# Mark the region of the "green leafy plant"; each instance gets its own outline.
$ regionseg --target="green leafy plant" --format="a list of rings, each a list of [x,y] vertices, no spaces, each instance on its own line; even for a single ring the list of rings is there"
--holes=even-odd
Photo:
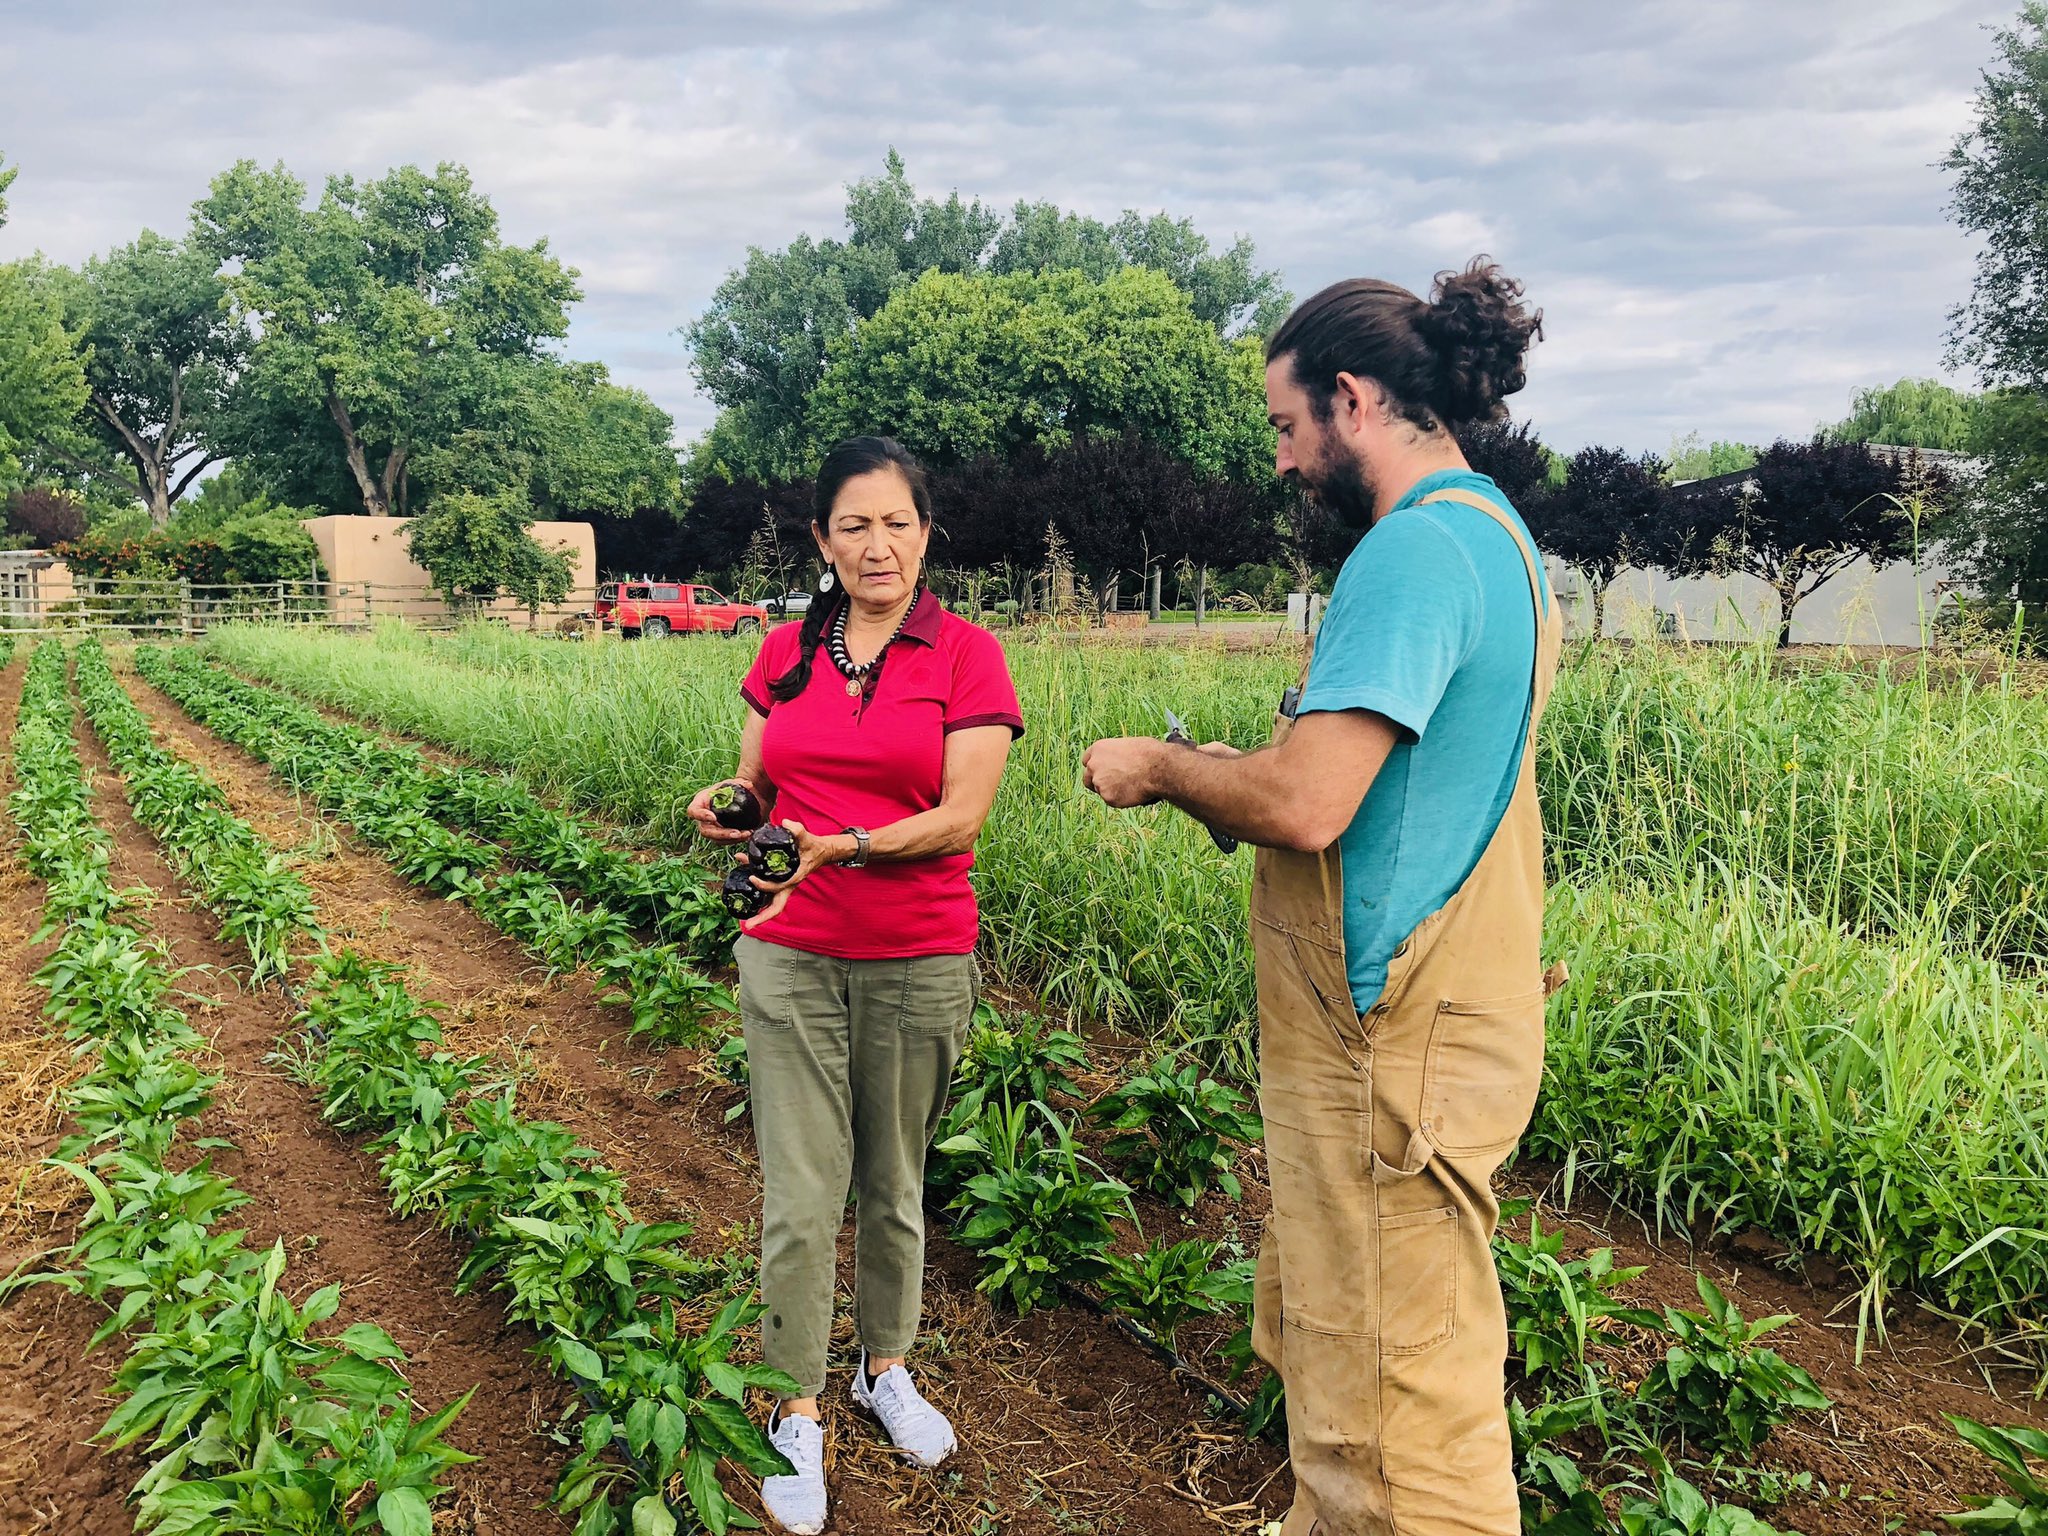
[[[1233,1170],[1236,1143],[1257,1142],[1264,1131],[1257,1115],[1246,1109],[1243,1095],[1204,1074],[1200,1066],[1168,1055],[1160,1058],[1088,1107],[1089,1117],[1113,1131],[1103,1150],[1139,1184],[1161,1198],[1190,1208],[1213,1183],[1234,1199],[1242,1194]]]
[[[1664,1457],[1652,1447],[1643,1452],[1653,1481],[1649,1493],[1630,1496],[1623,1501],[1619,1524],[1624,1536],[1780,1536],[1775,1527],[1741,1507],[1713,1503],[1687,1480],[1671,1469]]]
[[[1755,1341],[1795,1320],[1789,1313],[1748,1322],[1704,1274],[1696,1276],[1696,1288],[1707,1309],[1704,1315],[1673,1308],[1664,1309],[1663,1324],[1676,1340],[1638,1388],[1638,1400],[1660,1421],[1675,1429],[1687,1445],[1706,1451],[1752,1452],[1778,1424],[1800,1411],[1820,1412],[1832,1405],[1809,1374]]]
[[[1617,1530],[1596,1488],[1586,1479],[1577,1462],[1556,1442],[1598,1423],[1597,1403],[1585,1398],[1541,1402],[1532,1410],[1510,1395],[1507,1410],[1524,1531],[1549,1536],[1612,1536]]]
[[[1090,1069],[1083,1040],[1071,1031],[1051,1027],[1043,1016],[1022,1014],[1005,1017],[986,1001],[978,1003],[957,1072],[958,1090],[955,1101],[964,1124],[978,1118],[983,1103],[1007,1097],[1011,1102],[1053,1103],[1055,1093],[1077,1098],[1081,1095],[1071,1075]]]
[[[1226,1309],[1228,1297],[1236,1293],[1235,1276],[1230,1269],[1214,1267],[1221,1243],[1192,1238],[1171,1244],[1157,1239],[1136,1256],[1114,1255],[1097,1285],[1106,1304],[1137,1321],[1171,1347],[1180,1328],[1191,1318],[1214,1315]]]
[[[2030,1467],[2029,1460],[2048,1462],[2048,1432],[2029,1426],[1995,1427],[1956,1415],[1946,1415],[1959,1438],[1991,1460],[2008,1489],[2006,1494],[1972,1499],[1972,1510],[1943,1516],[1950,1525],[1972,1532],[2010,1533],[2014,1536],[2048,1536],[2048,1478]]]
[[[1544,1232],[1535,1208],[1528,1206],[1529,1234],[1526,1243],[1498,1230],[1491,1245],[1508,1315],[1511,1349],[1519,1359],[1523,1379],[1544,1391],[1561,1379],[1565,1391],[1584,1394],[1598,1409],[1606,1391],[1596,1368],[1588,1358],[1587,1347],[1602,1320],[1621,1316],[1642,1324],[1646,1315],[1623,1305],[1611,1293],[1643,1273],[1643,1267],[1615,1268],[1611,1248],[1596,1249],[1578,1258],[1565,1258],[1563,1231]],[[1511,1208],[1503,1214],[1517,1215],[1520,1209]]]
[[[941,1150],[972,1162],[982,1170],[967,1177],[948,1208],[963,1213],[957,1239],[982,1258],[978,1289],[1007,1299],[1021,1316],[1052,1299],[1060,1283],[1096,1284],[1110,1271],[1111,1216],[1130,1213],[1128,1186],[1093,1176],[1069,1124],[1043,1105],[988,1105],[978,1125],[941,1143]],[[1045,1130],[1030,1123],[1035,1109]]]

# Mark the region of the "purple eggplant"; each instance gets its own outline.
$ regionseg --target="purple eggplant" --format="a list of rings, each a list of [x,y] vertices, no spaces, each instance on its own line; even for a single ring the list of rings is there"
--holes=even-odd
[[[764,818],[759,798],[744,784],[727,782],[717,785],[710,792],[708,803],[718,825],[731,830],[752,831],[762,825]]]

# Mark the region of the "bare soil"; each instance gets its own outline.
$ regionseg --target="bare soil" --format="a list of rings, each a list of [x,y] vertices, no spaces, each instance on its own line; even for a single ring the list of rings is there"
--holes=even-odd
[[[1246,1531],[1283,1510],[1292,1489],[1281,1455],[1210,1416],[1200,1389],[1178,1380],[1105,1320],[1075,1307],[1009,1320],[972,1289],[973,1258],[935,1236],[927,1287],[927,1340],[916,1363],[928,1392],[960,1425],[964,1451],[938,1475],[900,1468],[841,1399],[852,1339],[842,1322],[828,1407],[836,1532]],[[747,1124],[722,1118],[737,1096],[694,1050],[641,1047],[583,977],[546,977],[519,948],[462,907],[419,893],[239,750],[220,742],[131,675],[123,678],[166,742],[215,776],[237,812],[282,846],[296,847],[330,933],[412,969],[417,990],[441,1003],[452,1046],[489,1053],[518,1071],[522,1106],[569,1125],[627,1178],[639,1216],[694,1221],[702,1250],[751,1245],[759,1188]],[[1765,1458],[1787,1475],[1809,1474],[1814,1488],[1764,1512],[1781,1528],[1825,1536],[1921,1530],[1995,1484],[1987,1465],[1952,1439],[1943,1411],[1996,1422],[2041,1421],[2033,1371],[1968,1351],[1948,1323],[1906,1310],[1856,1358],[1854,1290],[1820,1268],[1808,1273],[1759,1233],[1728,1240],[1649,1232],[1630,1213],[1580,1189],[1568,1217],[1543,1208],[1544,1226],[1564,1229],[1572,1252],[1612,1245],[1621,1263],[1648,1267],[1627,1293],[1640,1304],[1695,1306],[1694,1270],[1708,1272],[1749,1316],[1791,1311],[1800,1318],[1773,1339],[1781,1353],[1810,1370],[1837,1406],[1819,1420],[1779,1430]],[[452,1296],[453,1246],[423,1225],[390,1219],[372,1168],[316,1119],[302,1091],[261,1060],[289,1012],[274,998],[238,992],[224,972],[211,992],[232,1091],[218,1118],[245,1150],[231,1169],[270,1214],[269,1232],[322,1239],[293,1267],[308,1289],[332,1277],[415,1354],[425,1401],[487,1381],[454,1437],[487,1460],[472,1472],[506,1481],[466,1485],[462,1532],[560,1529],[535,1508],[567,1453],[538,1434],[561,1399],[487,1299]],[[68,1529],[126,1530],[118,1498],[135,1473],[77,1444],[105,1413],[98,1404],[71,1426],[38,1421],[31,1450],[56,1474]],[[1148,1234],[1224,1238],[1253,1246],[1268,1202],[1257,1152],[1241,1161],[1245,1200],[1209,1196],[1190,1214],[1139,1201]],[[172,903],[151,916],[177,942],[182,963],[229,964],[206,915]],[[0,1515],[9,1515],[5,1427],[40,1416],[35,1383],[0,1360]],[[77,1350],[95,1320],[80,1308],[69,1333],[45,1332],[39,1370],[81,1372]],[[120,807],[121,852],[161,891],[174,887]],[[1102,1081],[1144,1049],[1139,1041],[1089,1030]],[[1510,1172],[1507,1192],[1541,1198],[1556,1187],[1551,1170],[1525,1165]],[[45,1292],[0,1311],[0,1328],[72,1305]],[[1651,1362],[1650,1347],[1620,1336],[1612,1344],[1631,1382]],[[1202,1356],[1218,1330],[1190,1329],[1183,1346]],[[64,1404],[89,1395],[91,1383],[61,1382]],[[851,1291],[851,1247],[842,1248],[841,1289]],[[281,1183],[319,1191],[301,1203]],[[10,710],[20,665],[4,683]],[[504,1411],[476,1412],[488,1394]]]
[[[827,1409],[836,1532],[1156,1532],[1171,1536],[1250,1528],[1283,1512],[1291,1491],[1280,1452],[1211,1417],[1204,1392],[1183,1383],[1104,1318],[1066,1307],[1020,1320],[996,1314],[973,1286],[973,1256],[934,1240],[926,1287],[927,1335],[917,1362],[922,1387],[961,1427],[963,1450],[936,1475],[901,1467],[843,1399],[854,1347],[843,1307]],[[132,673],[122,676],[166,745],[199,765],[222,786],[234,810],[281,847],[297,848],[326,930],[371,955],[408,965],[417,992],[440,1004],[451,1049],[491,1054],[518,1073],[522,1107],[569,1126],[626,1179],[638,1217],[693,1222],[700,1251],[751,1250],[759,1213],[759,1183],[748,1124],[723,1119],[736,1091],[711,1077],[703,1052],[645,1047],[627,1038],[624,1011],[602,1006],[587,976],[548,977],[521,948],[461,906],[419,891],[279,784],[260,763],[201,729]],[[339,1138],[319,1125],[301,1090],[261,1063],[261,1052],[233,1066],[279,1113],[308,1118],[312,1133],[353,1159]],[[398,1323],[431,1280],[386,1287],[376,1318],[410,1346]],[[395,1220],[391,1245],[442,1241]],[[851,1295],[851,1231],[842,1237],[841,1288]],[[383,1199],[366,1164],[364,1206]],[[206,913],[185,914],[206,935],[212,930]],[[251,1154],[275,1154],[245,1139]]]

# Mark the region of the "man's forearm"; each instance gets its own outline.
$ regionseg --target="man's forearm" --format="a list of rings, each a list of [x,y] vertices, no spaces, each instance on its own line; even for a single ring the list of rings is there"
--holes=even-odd
[[[1285,765],[1279,753],[1268,747],[1234,757],[1213,756],[1186,747],[1165,746],[1157,768],[1162,798],[1216,830],[1257,846],[1318,851],[1328,840],[1306,847],[1316,834],[1301,814],[1299,800],[1285,792]]]

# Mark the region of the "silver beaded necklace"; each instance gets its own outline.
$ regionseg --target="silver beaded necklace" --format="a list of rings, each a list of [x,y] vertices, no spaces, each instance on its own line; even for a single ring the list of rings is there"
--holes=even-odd
[[[914,597],[888,638],[867,663],[856,664],[851,660],[846,643],[846,627],[851,605],[850,600],[842,605],[834,620],[829,636],[829,649],[833,662],[846,678],[845,691],[848,697],[858,697],[890,645],[901,632],[910,612],[921,598],[921,594]]]

